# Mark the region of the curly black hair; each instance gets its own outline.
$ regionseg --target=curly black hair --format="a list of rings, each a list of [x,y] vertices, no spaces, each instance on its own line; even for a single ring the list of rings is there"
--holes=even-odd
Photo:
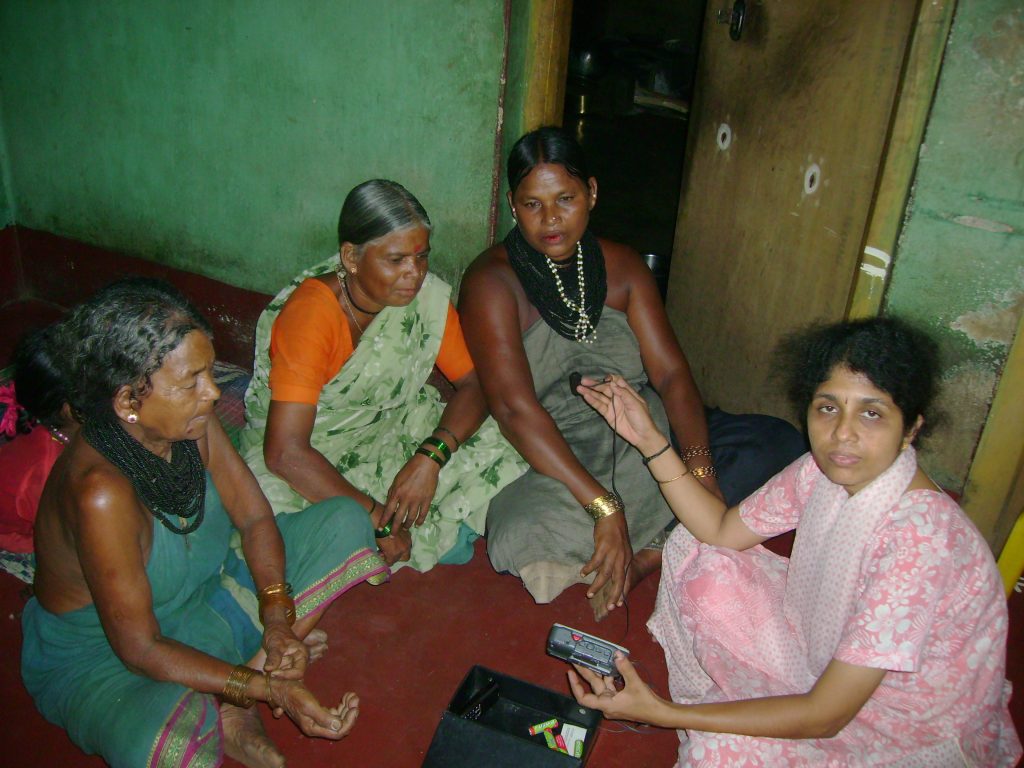
[[[144,398],[151,386],[151,376],[161,367],[166,356],[175,349],[190,332],[198,330],[212,337],[209,323],[179,291],[166,282],[147,278],[129,278],[111,284],[74,309],[61,327],[60,346],[67,359],[69,401],[77,413],[85,418],[113,418],[113,395],[124,385],[131,386],[133,397]]]
[[[937,392],[940,368],[937,345],[928,335],[903,320],[892,317],[877,317],[823,325],[816,325],[785,338],[779,348],[780,371],[787,383],[787,394],[805,426],[808,408],[819,385],[828,380],[835,366],[844,366],[854,372],[863,374],[879,389],[887,393],[902,413],[905,425],[909,427],[928,411]],[[935,426],[934,414],[926,418],[926,427]]]

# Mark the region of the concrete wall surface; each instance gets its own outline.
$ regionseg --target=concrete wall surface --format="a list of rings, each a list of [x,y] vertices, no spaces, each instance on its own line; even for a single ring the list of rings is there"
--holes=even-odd
[[[486,0],[423,3],[418,0],[316,0],[300,3],[226,0],[173,3],[144,0],[103,2],[7,0],[0,4],[0,107],[8,153],[0,162],[9,172],[10,189],[0,188],[0,215],[15,211],[18,224],[123,251],[251,289],[275,293],[292,275],[336,250],[336,223],[342,200],[351,186],[372,177],[395,178],[420,198],[434,222],[432,268],[448,280],[457,280],[465,263],[486,246],[492,167],[504,36],[503,3]]]
[[[940,343],[945,365],[939,411],[942,420],[923,454],[923,463],[935,480],[947,488],[958,489],[963,485],[1024,305],[1024,8],[1018,0],[976,0],[958,5],[920,158],[910,207],[895,258],[884,311],[910,319],[930,330]]]

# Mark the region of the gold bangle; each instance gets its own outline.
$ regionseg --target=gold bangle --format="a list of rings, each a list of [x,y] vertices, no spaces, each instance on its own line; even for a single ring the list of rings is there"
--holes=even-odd
[[[699,466],[690,470],[695,478],[701,479],[708,476],[717,477],[717,469],[713,466]]]
[[[294,601],[291,596],[292,588],[289,583],[283,582],[267,586],[258,592],[259,616],[260,622],[265,624],[264,616],[266,608],[277,605],[283,605],[286,610],[286,619],[290,626],[296,622],[296,610]]]
[[[260,672],[245,665],[239,664],[233,668],[226,681],[220,697],[227,703],[244,708],[249,708],[255,703],[255,699],[246,693],[249,682]]]
[[[665,485],[673,482],[685,476],[691,472],[688,468],[687,470],[669,479],[665,480],[661,480],[654,478],[660,485]]]
[[[273,711],[281,707],[274,693],[272,686],[273,675],[265,675],[265,681],[267,692],[267,703]]]
[[[620,497],[615,492],[610,492],[606,494],[598,497],[584,507],[584,510],[594,519],[595,523],[600,520],[613,514],[624,512],[624,506]]]
[[[694,457],[703,456],[710,458],[713,456],[712,455],[710,447],[706,445],[701,445],[697,446],[690,446],[685,448],[680,451],[680,454],[684,461],[686,461]]]

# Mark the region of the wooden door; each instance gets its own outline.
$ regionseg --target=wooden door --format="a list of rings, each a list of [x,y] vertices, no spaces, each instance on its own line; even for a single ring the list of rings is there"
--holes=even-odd
[[[733,411],[757,411],[793,418],[778,383],[769,380],[775,344],[783,335],[810,322],[842,319],[850,296],[917,8],[913,0],[750,0],[740,40],[731,40],[728,26],[717,22],[716,11],[730,2],[709,3],[705,21],[667,299],[668,311],[706,402]]]

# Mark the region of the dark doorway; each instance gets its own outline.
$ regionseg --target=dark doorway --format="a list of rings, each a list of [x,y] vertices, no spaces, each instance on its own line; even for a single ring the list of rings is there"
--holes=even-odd
[[[574,4],[563,125],[573,131],[585,149],[592,172],[599,182],[598,204],[592,216],[592,226],[596,234],[629,244],[644,255],[655,274],[664,297],[674,238],[689,110],[704,9],[704,0],[668,3],[659,0],[579,0]]]

